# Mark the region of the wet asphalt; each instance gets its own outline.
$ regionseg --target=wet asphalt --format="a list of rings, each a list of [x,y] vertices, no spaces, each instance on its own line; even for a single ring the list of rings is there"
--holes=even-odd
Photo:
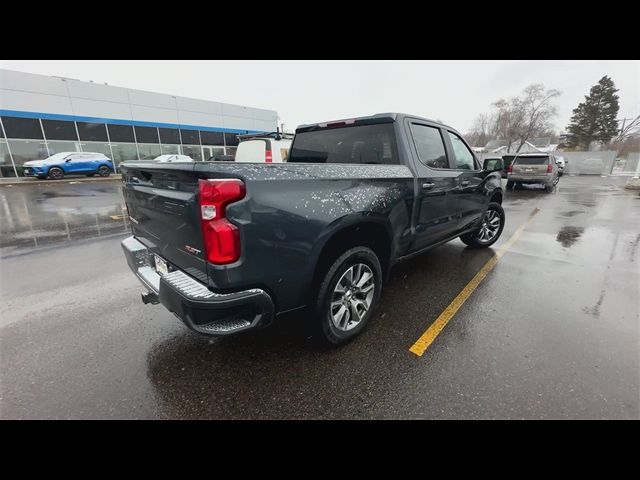
[[[192,333],[161,306],[144,306],[138,297],[142,289],[126,265],[119,244],[127,229],[118,182],[0,187],[0,287],[1,418],[195,419],[200,418],[298,419],[569,418],[640,418],[639,286],[640,282],[640,196],[623,188],[625,177],[563,177],[554,194],[531,188],[507,192],[504,200],[507,222],[501,240],[490,250],[471,250],[456,240],[394,268],[378,309],[366,331],[352,343],[334,350],[323,349],[307,338],[303,315],[283,319],[264,331],[215,340]],[[487,261],[537,207],[539,212],[421,358],[408,351],[415,341]]]

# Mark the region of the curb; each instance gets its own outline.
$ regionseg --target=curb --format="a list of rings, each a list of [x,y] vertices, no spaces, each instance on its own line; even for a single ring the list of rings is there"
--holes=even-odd
[[[116,181],[121,181],[121,174],[113,174],[105,178],[85,178],[87,177],[79,178],[66,178],[62,180],[43,180],[33,179],[4,181],[0,180],[0,187],[26,186],[35,185],[40,185],[80,183],[94,183]]]

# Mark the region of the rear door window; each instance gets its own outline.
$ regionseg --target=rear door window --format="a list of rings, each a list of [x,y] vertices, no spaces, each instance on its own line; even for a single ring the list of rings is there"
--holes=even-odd
[[[543,165],[548,163],[548,158],[550,157],[544,156],[537,157],[517,157],[514,162],[519,165]]]
[[[333,129],[328,128],[305,132],[297,133],[289,154],[288,162],[359,164],[399,164],[393,124],[360,125]]]
[[[449,165],[442,137],[439,129],[434,127],[420,124],[411,124],[410,127],[415,147],[420,161],[424,164],[432,168],[449,168]]]

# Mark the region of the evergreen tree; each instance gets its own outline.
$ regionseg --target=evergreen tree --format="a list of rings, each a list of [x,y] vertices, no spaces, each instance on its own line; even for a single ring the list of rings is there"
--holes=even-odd
[[[573,111],[570,123],[567,129],[567,145],[574,147],[581,147],[587,150],[592,141],[606,143],[618,134],[617,116],[619,109],[618,95],[614,83],[610,77],[604,76],[590,90],[590,94],[585,97],[585,101],[577,106]]]

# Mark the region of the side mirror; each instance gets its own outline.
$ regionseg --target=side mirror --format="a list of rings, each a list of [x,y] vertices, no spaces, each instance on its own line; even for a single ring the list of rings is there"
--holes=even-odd
[[[504,167],[503,160],[499,158],[488,158],[490,159],[484,159],[483,170],[491,172],[496,171],[503,170]]]

